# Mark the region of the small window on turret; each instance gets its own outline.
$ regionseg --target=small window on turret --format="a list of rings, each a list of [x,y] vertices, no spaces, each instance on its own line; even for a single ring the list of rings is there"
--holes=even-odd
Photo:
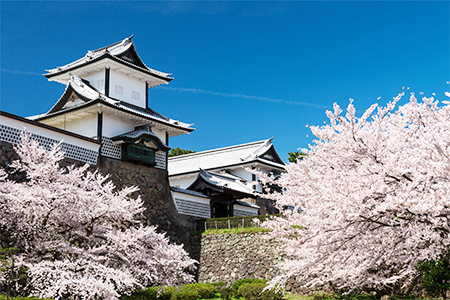
[[[104,89],[104,81],[103,79],[101,80],[97,80],[97,89],[102,90],[100,89]]]
[[[140,94],[138,92],[132,91],[132,99],[139,101],[140,99]]]
[[[123,95],[123,87],[118,85],[115,85],[115,93],[121,95]]]

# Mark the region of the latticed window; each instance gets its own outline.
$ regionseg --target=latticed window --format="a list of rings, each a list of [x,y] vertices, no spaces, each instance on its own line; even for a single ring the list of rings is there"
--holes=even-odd
[[[124,89],[123,87],[119,85],[115,85],[115,93],[121,95],[123,95],[123,89]]]
[[[142,164],[152,166],[163,169],[166,169],[167,152],[171,149],[167,146],[152,132],[150,124],[140,126],[136,127],[134,131],[122,134],[111,138],[111,142],[121,145],[121,159],[124,161],[129,161],[138,164]]]
[[[104,89],[104,81],[102,78],[101,80],[97,80],[97,89],[102,90]]]
[[[140,99],[140,94],[138,92],[134,91],[132,91],[132,99],[139,101]]]
[[[125,144],[124,147],[123,151],[124,159],[129,161],[133,161],[150,165],[154,165],[156,164],[155,157],[155,152],[154,150],[143,145],[135,144]]]

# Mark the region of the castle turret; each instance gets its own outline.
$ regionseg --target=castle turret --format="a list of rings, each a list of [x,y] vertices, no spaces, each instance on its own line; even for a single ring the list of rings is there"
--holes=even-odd
[[[29,118],[36,121],[85,136],[97,139],[102,144],[99,155],[155,166],[159,168],[167,169],[167,153],[169,149],[169,138],[177,135],[188,134],[193,131],[192,125],[168,118],[149,108],[148,89],[163,84],[167,84],[173,79],[170,74],[157,71],[146,66],[137,53],[131,36],[119,42],[87,53],[84,57],[68,64],[49,70],[44,75],[50,81],[54,81],[67,85],[64,93],[56,103],[47,113]]]

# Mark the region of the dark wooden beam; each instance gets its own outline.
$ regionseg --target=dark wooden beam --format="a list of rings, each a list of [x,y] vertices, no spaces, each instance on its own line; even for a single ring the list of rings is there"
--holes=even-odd
[[[148,82],[146,81],[145,85],[146,83],[146,107],[148,110],[149,106],[148,91],[149,88],[148,87]]]
[[[103,115],[102,113],[98,113],[97,128],[97,139],[101,144],[102,142],[102,135],[103,119]],[[102,144],[99,149],[99,155],[101,155]]]
[[[109,96],[109,92],[110,88],[109,89],[110,81],[110,68],[105,68],[105,95],[108,96]]]

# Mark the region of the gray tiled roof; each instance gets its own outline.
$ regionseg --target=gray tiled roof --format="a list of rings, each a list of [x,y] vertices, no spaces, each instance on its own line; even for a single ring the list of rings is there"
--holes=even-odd
[[[209,172],[204,170],[201,170],[198,176],[209,183],[216,186],[220,188],[224,188],[252,195],[256,194],[254,190],[246,185],[246,181],[236,176],[229,174],[221,174],[213,172]]]
[[[222,148],[205,151],[173,157],[170,157],[168,161],[169,163],[168,171],[170,176],[174,176],[178,174],[183,174],[187,173],[198,172],[199,168],[210,170],[224,168],[229,166],[244,165],[251,162],[259,162],[270,165],[279,169],[284,169],[284,163],[273,162],[265,159],[261,159],[261,156],[273,147],[272,138],[265,140],[238,145]]]
[[[29,117],[27,119],[36,120],[42,120],[56,115],[92,105],[94,103],[102,103],[118,109],[147,119],[153,121],[188,131],[193,131],[192,124],[185,123],[165,117],[150,109],[141,108],[123,101],[113,99],[102,94],[90,85],[85,83],[76,75],[72,75],[68,83],[66,90],[70,87],[79,95],[87,101],[72,106],[66,107],[56,111],[52,111],[54,107],[60,105],[59,101],[62,101],[63,97],[50,109],[48,113]]]
[[[170,149],[157,135],[153,133],[152,129],[151,131],[151,126],[152,125],[148,124],[139,127],[132,131],[122,134],[119,135],[112,138],[114,140],[119,140],[122,138],[126,138],[137,139],[144,135],[150,135],[154,137],[156,139],[165,147]]]
[[[43,75],[47,77],[51,77],[74,69],[78,67],[86,65],[94,61],[96,61],[104,57],[110,57],[127,65],[140,69],[140,70],[166,80],[169,81],[173,79],[169,73],[166,73],[152,69],[146,66],[135,50],[132,40],[133,35],[121,41],[105,47],[96,50],[90,51],[83,57],[75,61],[65,65],[48,70],[45,70],[49,73]],[[137,59],[137,63],[133,63],[119,57],[122,54],[132,49],[136,55]]]

